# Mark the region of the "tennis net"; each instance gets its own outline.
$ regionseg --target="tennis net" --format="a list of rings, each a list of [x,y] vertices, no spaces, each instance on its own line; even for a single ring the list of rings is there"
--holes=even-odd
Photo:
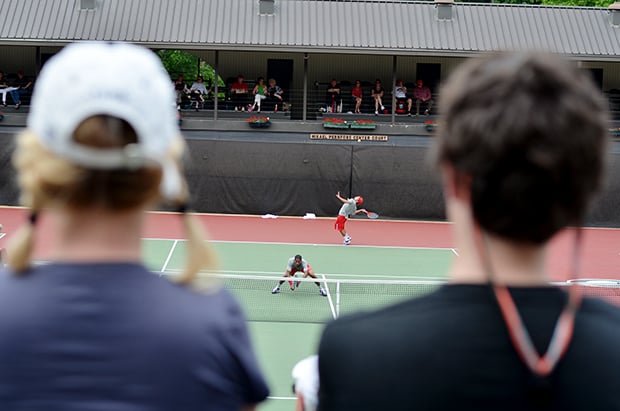
[[[295,290],[291,290],[289,280],[279,276],[240,275],[230,274],[209,274],[209,277],[222,281],[224,285],[240,302],[249,321],[323,323],[344,314],[386,306],[410,298],[424,295],[436,289],[445,282],[442,281],[412,281],[329,279],[296,278],[292,279]],[[278,293],[272,294],[273,288],[284,280]],[[326,290],[327,296],[321,295],[320,288]],[[314,283],[319,282],[320,287]]]
[[[334,279],[320,278],[316,279],[295,277],[291,279],[271,275],[210,273],[201,275],[198,285],[206,286],[214,280],[223,284],[239,301],[249,321],[315,323],[323,323],[348,313],[379,308],[408,299],[423,296],[435,290],[446,282],[442,280]],[[620,307],[620,280],[580,279],[566,282],[553,282],[553,286],[566,287],[571,285],[580,287],[584,296],[602,298]],[[272,291],[280,281],[284,281],[278,293],[272,295]],[[328,296],[322,296],[315,282],[319,283],[320,287],[326,290]],[[295,285],[295,291],[291,290],[290,281]]]

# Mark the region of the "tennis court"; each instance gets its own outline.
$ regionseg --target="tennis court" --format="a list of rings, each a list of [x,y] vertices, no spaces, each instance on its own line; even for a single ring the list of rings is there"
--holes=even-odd
[[[213,242],[221,259],[222,281],[237,297],[246,312],[258,356],[271,388],[271,398],[260,410],[292,410],[293,404],[290,372],[296,361],[315,352],[322,328],[321,324],[339,314],[376,307],[430,291],[443,279],[455,251],[448,248],[385,247],[297,244],[241,242]],[[179,271],[184,265],[185,241],[166,239],[149,239],[144,241],[144,256],[153,271],[171,273]],[[286,268],[287,258],[300,253],[313,267],[316,274],[329,291],[327,298],[321,296],[316,285],[310,281],[304,281],[293,293],[286,282],[279,294],[271,295],[271,290]],[[423,280],[421,284],[408,283],[412,280]]]
[[[281,411],[293,409],[294,399],[291,389],[291,368],[300,359],[315,352],[324,323],[336,314],[374,307],[432,290],[445,275],[451,260],[459,253],[452,247],[450,223],[353,219],[346,226],[353,237],[353,245],[346,247],[340,244],[341,239],[333,229],[333,219],[304,220],[300,217],[292,218],[262,219],[258,216],[220,215],[198,215],[207,229],[220,257],[220,270],[217,274],[238,298],[247,315],[254,345],[271,390],[271,398],[258,408],[262,411]],[[144,254],[147,264],[153,271],[171,275],[183,267],[185,247],[184,234],[179,217],[173,213],[150,213],[145,227]],[[620,229],[584,229],[581,277],[617,279],[620,263]],[[272,295],[270,291],[285,271],[287,259],[301,253],[329,289],[329,297],[322,297],[313,282],[305,282],[292,293],[285,282],[279,294]],[[550,248],[550,271],[556,281],[565,281],[569,272],[573,241],[573,230],[566,230],[555,239]],[[0,238],[0,247],[4,246],[16,229],[27,220],[27,211],[20,208],[0,207],[0,219],[7,237]],[[45,260],[54,240],[54,230],[44,214],[37,228],[36,259]],[[419,282],[412,288],[402,283]]]

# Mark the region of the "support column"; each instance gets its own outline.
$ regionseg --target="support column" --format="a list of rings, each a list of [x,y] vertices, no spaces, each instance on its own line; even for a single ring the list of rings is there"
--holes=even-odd
[[[397,56],[393,56],[393,69],[391,87],[391,124],[394,125],[395,123],[395,117],[396,101],[394,93],[397,73],[396,74],[397,66]]]
[[[219,86],[219,51],[215,49],[214,74],[214,79],[215,83],[214,92],[215,93],[214,98],[214,108],[213,119],[216,120],[218,119],[218,108]]]
[[[303,78],[303,109],[302,120],[305,122],[307,119],[308,92],[307,81],[308,83],[308,60],[309,58],[308,53],[304,53],[304,66],[303,71],[304,69]]]

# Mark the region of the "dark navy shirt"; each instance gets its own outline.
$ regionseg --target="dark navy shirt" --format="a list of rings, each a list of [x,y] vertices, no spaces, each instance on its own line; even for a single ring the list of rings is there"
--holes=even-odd
[[[475,410],[480,411],[512,410],[601,411],[620,410],[620,308],[586,297],[576,316],[574,334],[566,353],[550,376],[544,379],[536,378],[520,359],[511,342],[494,295],[488,285],[446,285],[431,294],[372,312],[345,316],[330,323],[324,331],[319,350],[320,395],[318,409],[322,411],[434,410],[449,411]],[[566,299],[563,291],[549,287],[511,288],[511,293],[535,346],[540,354],[546,351],[557,320]]]
[[[0,271],[0,410],[23,411],[27,410],[56,411],[238,410],[242,405],[257,403],[266,398],[268,390],[251,347],[244,317],[238,305],[227,291],[221,289],[211,294],[201,294],[170,282],[151,273],[141,265],[127,263],[107,264],[54,264],[38,267],[20,276]]]

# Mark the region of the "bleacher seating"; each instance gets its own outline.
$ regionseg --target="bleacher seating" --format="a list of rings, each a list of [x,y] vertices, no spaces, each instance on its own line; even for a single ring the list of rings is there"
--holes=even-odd
[[[326,110],[325,94],[329,81],[324,82],[316,82],[309,89],[310,96],[309,101],[314,101],[315,107],[308,107],[314,112]],[[236,77],[231,77],[227,79],[226,84],[219,87],[220,97],[217,107],[221,110],[233,110],[234,106],[231,100],[230,90],[232,83],[236,82]],[[342,104],[342,113],[353,112],[355,103],[351,95],[351,90],[353,81],[344,80],[339,83],[341,88]],[[609,107],[612,118],[615,122],[620,122],[620,89],[612,89],[604,93],[609,103]],[[364,91],[363,96],[363,100],[361,108],[362,114],[374,114],[374,102],[371,96],[371,90],[374,83],[370,81],[364,80],[362,86]],[[385,87],[385,96],[383,100],[385,108],[385,114],[391,114],[392,96],[392,91]],[[247,104],[252,104],[253,100],[252,91],[255,85],[255,80],[245,80],[248,85],[249,92]],[[273,111],[273,103],[266,99],[262,104],[263,111]],[[206,101],[202,108],[209,109],[213,109],[213,97]],[[26,95],[22,96],[22,103],[28,106],[31,96],[31,92]],[[433,92],[433,98],[435,102],[432,115],[437,113],[437,94]],[[415,83],[404,83],[409,92],[415,87]],[[407,113],[397,112],[396,115],[403,115]],[[10,97],[7,102],[11,104]]]
[[[339,83],[341,89],[342,103],[342,113],[354,112],[355,103],[351,95],[352,81],[344,80]],[[363,95],[361,110],[362,114],[373,114],[375,110],[374,101],[371,96],[371,90],[374,83],[367,81],[362,81]],[[329,81],[324,82],[315,82],[314,87],[315,98],[317,102],[317,110],[325,110],[326,107],[325,96]],[[392,94],[390,90],[385,90],[385,96],[383,100],[384,106],[387,113],[391,113],[391,96]]]
[[[605,93],[605,94],[608,99],[609,103],[609,108],[611,113],[612,119],[620,121],[620,90],[616,89],[612,89]]]

